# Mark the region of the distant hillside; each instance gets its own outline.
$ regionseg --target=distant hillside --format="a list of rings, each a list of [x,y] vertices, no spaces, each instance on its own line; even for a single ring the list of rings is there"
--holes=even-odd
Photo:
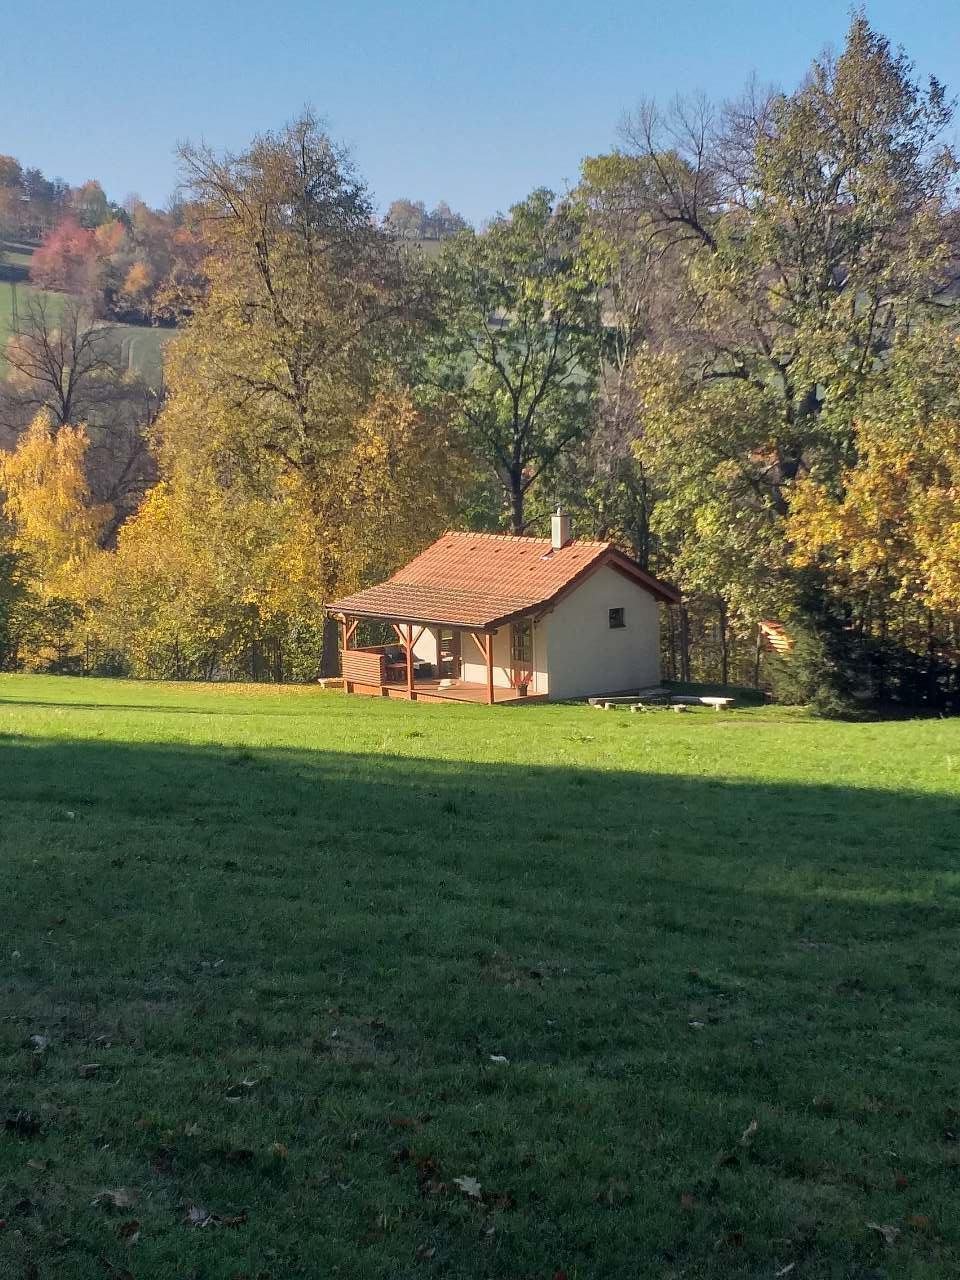
[[[27,244],[15,242],[0,242],[3,257],[0,261],[0,376],[4,376],[6,369],[3,353],[8,339],[13,330],[14,308],[22,310],[33,294],[42,293],[51,301],[55,315],[58,307],[62,307],[65,294],[39,290],[29,283],[29,269],[34,247]],[[117,333],[128,367],[140,373],[151,387],[158,388],[162,381],[163,347],[173,335],[173,330],[151,326],[111,323],[110,327]]]

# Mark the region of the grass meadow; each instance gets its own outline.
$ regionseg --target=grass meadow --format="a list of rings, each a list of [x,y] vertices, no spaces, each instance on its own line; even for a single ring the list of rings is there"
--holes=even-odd
[[[960,1270],[960,720],[833,725],[778,708],[633,715],[575,706],[423,706],[310,690],[195,686],[0,676],[0,1274],[7,1280],[223,1280],[313,1277],[534,1280],[761,1277],[933,1280]]]
[[[42,293],[47,300],[48,316],[59,323],[66,295],[57,292],[37,289],[28,283],[30,262],[33,250],[30,246],[0,242],[0,377],[5,376],[8,368],[4,355],[6,345],[13,328],[14,288],[21,320],[32,296]],[[126,367],[141,374],[152,387],[160,387],[163,376],[163,347],[172,335],[172,330],[140,325],[110,324],[120,346],[122,361]]]

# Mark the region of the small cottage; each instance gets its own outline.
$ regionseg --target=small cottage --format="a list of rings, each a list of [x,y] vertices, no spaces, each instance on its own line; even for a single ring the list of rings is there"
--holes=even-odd
[[[679,595],[609,543],[572,539],[569,516],[559,513],[552,518],[552,537],[540,538],[450,531],[383,583],[330,603],[326,608],[341,624],[342,670],[346,691],[433,701],[449,699],[498,703],[524,698],[563,699],[633,690],[659,683],[659,605],[677,603]],[[356,646],[358,624],[370,621],[387,623],[396,633],[396,644]]]

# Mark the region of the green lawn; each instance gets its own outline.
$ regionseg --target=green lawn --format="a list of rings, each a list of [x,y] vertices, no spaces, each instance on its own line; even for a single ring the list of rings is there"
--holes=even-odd
[[[835,725],[774,709],[634,715],[575,707],[422,706],[300,691],[0,676],[0,1252],[2,1277],[226,1280],[230,1277],[498,1277],[508,1280],[735,1277],[942,1278],[960,1269],[960,857],[960,721]]]

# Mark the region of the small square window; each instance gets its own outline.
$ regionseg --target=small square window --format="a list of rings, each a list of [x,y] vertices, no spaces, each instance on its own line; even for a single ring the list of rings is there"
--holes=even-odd
[[[623,607],[609,609],[609,627],[612,629],[625,628],[625,611]]]

